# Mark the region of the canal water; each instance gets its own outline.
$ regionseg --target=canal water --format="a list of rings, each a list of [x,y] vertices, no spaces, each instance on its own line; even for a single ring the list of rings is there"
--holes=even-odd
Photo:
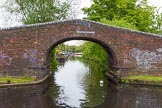
[[[78,59],[72,58],[70,59],[59,67],[58,69],[59,70],[54,73],[54,83],[57,87],[58,88],[57,95],[55,100],[57,105],[59,106],[66,107],[78,108],[85,107],[94,107],[103,103],[107,94],[107,82],[108,82],[105,76],[104,72],[101,71],[99,67],[98,69],[97,63],[90,61],[85,61],[81,59]]]
[[[129,86],[123,85],[115,85],[109,82],[106,77],[104,73],[98,65],[98,64],[92,61],[85,61],[81,59],[76,59],[74,58],[67,61],[59,66],[57,71],[47,80],[39,85],[15,87],[10,87],[0,88],[0,108],[162,108],[162,88],[140,87]]]

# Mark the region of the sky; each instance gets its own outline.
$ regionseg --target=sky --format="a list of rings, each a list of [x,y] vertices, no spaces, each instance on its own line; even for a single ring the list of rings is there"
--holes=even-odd
[[[162,0],[148,0],[149,4],[152,5],[153,5],[159,8],[161,7],[161,12],[162,10]]]
[[[3,28],[10,27],[23,25],[14,19],[18,19],[16,17],[16,15],[12,15],[12,20],[8,21],[8,20],[11,16],[9,13],[5,12],[4,8],[1,7],[5,4],[3,3],[7,0],[0,0],[0,28]],[[78,8],[79,8],[79,13],[76,18],[77,19],[81,19],[86,16],[86,14],[85,16],[81,10],[81,8],[85,7],[89,7],[91,4],[91,0],[80,0],[81,3],[80,4]],[[155,6],[159,8],[160,8],[161,13],[162,11],[162,0],[148,0],[149,4],[153,6]],[[81,43],[79,42],[74,40],[71,42],[68,43],[72,43],[72,46],[74,42],[74,45]]]
[[[3,8],[2,9],[2,4],[3,6],[6,0],[0,0],[0,28],[14,26],[16,26],[23,25],[14,19],[18,19],[16,17],[16,15],[12,15],[12,20],[10,21],[8,21],[9,17],[11,17],[11,15],[9,13],[5,12]],[[81,8],[85,7],[89,7],[91,4],[91,0],[80,0],[80,3],[81,1],[79,8],[78,6],[79,10],[79,13],[76,18],[77,19],[81,19],[86,16],[86,14],[85,16],[81,10]],[[162,11],[162,0],[148,0],[149,4],[152,5],[153,5],[161,9],[161,13]]]
[[[12,15],[12,18],[13,17],[11,21],[8,21],[8,20],[11,16],[8,12],[5,12],[4,8],[1,7],[5,4],[5,1],[7,0],[0,0],[0,28],[3,28],[10,27],[23,25],[14,19],[18,19],[16,17],[16,15]],[[76,16],[76,19],[81,19],[87,15],[84,15],[82,11],[81,12],[81,8],[85,7],[89,7],[91,4],[91,0],[80,0],[80,3],[78,7],[79,9],[78,8],[79,13],[78,11],[79,14]]]
[[[17,19],[15,15],[12,15],[12,20],[10,21],[8,21],[9,17],[11,17],[11,15],[9,13],[5,12],[3,8],[2,9],[2,5],[4,5],[4,2],[7,0],[0,0],[0,28],[14,26],[16,26],[23,25],[14,19]],[[81,7],[82,8],[85,7],[89,7],[91,4],[91,0],[80,0],[80,2],[81,2],[79,7],[78,7],[79,9],[80,7],[79,12],[79,13],[76,18],[77,19],[81,19],[87,15],[84,15],[82,11],[81,11]],[[159,8],[161,7],[161,13],[162,11],[162,0],[148,0],[149,4],[152,5],[153,5]]]

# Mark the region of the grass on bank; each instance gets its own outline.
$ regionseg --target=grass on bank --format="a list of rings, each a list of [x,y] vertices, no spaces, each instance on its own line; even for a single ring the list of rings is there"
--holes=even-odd
[[[32,76],[33,77],[0,77],[0,83],[25,83],[32,82],[36,80],[36,77]]]
[[[146,75],[144,76],[132,76],[124,77],[120,80],[122,80],[122,82],[126,83],[140,81],[146,81],[153,82],[162,83],[162,76],[150,76]]]

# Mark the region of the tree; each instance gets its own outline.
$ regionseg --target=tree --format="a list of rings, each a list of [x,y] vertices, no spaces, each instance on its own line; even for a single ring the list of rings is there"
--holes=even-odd
[[[125,20],[122,19],[118,20],[117,19],[110,21],[111,20],[101,19],[100,22],[107,24],[108,24],[121,27],[135,30],[138,30],[138,28],[134,25],[130,23]]]
[[[156,29],[159,31],[156,31],[156,33],[162,35],[162,13],[159,14],[158,15],[157,13],[158,17],[156,17],[157,24]]]
[[[5,8],[11,13],[18,14],[21,20],[24,24],[30,24],[46,22],[60,20],[65,20],[67,18],[69,9],[70,9],[70,4],[67,2],[62,2],[58,0],[7,0]]]
[[[69,10],[71,6],[71,4],[66,1],[52,0],[7,0],[6,2],[6,6],[5,6],[7,10],[11,13],[17,14],[20,18],[22,23],[25,24],[31,24],[47,22],[51,21],[64,20],[68,18]],[[56,53],[55,49],[53,49],[50,54],[50,67],[53,72],[57,67],[57,62],[55,58],[55,53]],[[62,46],[63,46],[63,44],[59,45]]]
[[[56,61],[55,52],[56,54],[55,50],[52,50],[50,54],[50,68],[53,73],[57,68],[58,62]]]
[[[89,42],[85,42],[82,47],[84,48],[83,54],[83,58],[85,59],[89,59],[94,61],[98,63],[99,66],[100,64],[100,71],[104,71],[107,70],[108,66],[108,55],[104,48],[98,44],[93,42],[91,42],[87,41]]]
[[[143,0],[140,2],[135,7],[135,11],[131,10],[133,11],[131,12],[126,16],[125,20],[126,20],[134,25],[138,28],[138,30],[142,31],[147,32],[155,33],[157,29],[156,28],[155,24],[157,23],[157,20],[155,20],[156,17],[155,12],[155,10],[156,12],[155,7],[150,6],[147,4],[147,0]]]
[[[83,11],[87,14],[88,18],[88,19],[97,21],[108,20],[113,22],[121,20],[129,24],[134,26],[136,29],[141,31],[155,33],[159,33],[161,30],[161,26],[162,26],[160,13],[158,13],[158,9],[154,8],[156,7],[150,6],[148,5],[147,0],[93,0],[93,3],[90,8],[83,8]],[[159,14],[154,14],[157,13]],[[109,21],[105,21],[107,22]]]
[[[83,8],[83,11],[88,15],[88,19],[99,21],[101,20],[99,19],[105,19],[109,20],[118,19],[125,17],[129,12],[131,10],[133,10],[136,2],[135,1],[137,0],[121,0],[123,1],[119,0],[93,0],[94,3],[92,4],[90,8]]]

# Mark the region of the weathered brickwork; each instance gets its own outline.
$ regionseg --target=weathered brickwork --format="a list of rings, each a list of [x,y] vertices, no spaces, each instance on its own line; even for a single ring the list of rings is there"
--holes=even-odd
[[[31,75],[35,74],[40,75],[44,75],[48,71],[45,67],[49,65],[49,55],[51,50],[57,45],[65,41],[72,40],[86,40],[93,41],[103,46],[108,53],[109,57],[109,62],[110,66],[116,69],[118,75],[141,74],[155,74],[162,75],[162,36],[158,35],[145,33],[106,25],[95,22],[84,20],[68,20],[70,21],[57,22],[53,22],[41,24],[31,25],[20,27],[5,29],[0,29],[0,75]]]

